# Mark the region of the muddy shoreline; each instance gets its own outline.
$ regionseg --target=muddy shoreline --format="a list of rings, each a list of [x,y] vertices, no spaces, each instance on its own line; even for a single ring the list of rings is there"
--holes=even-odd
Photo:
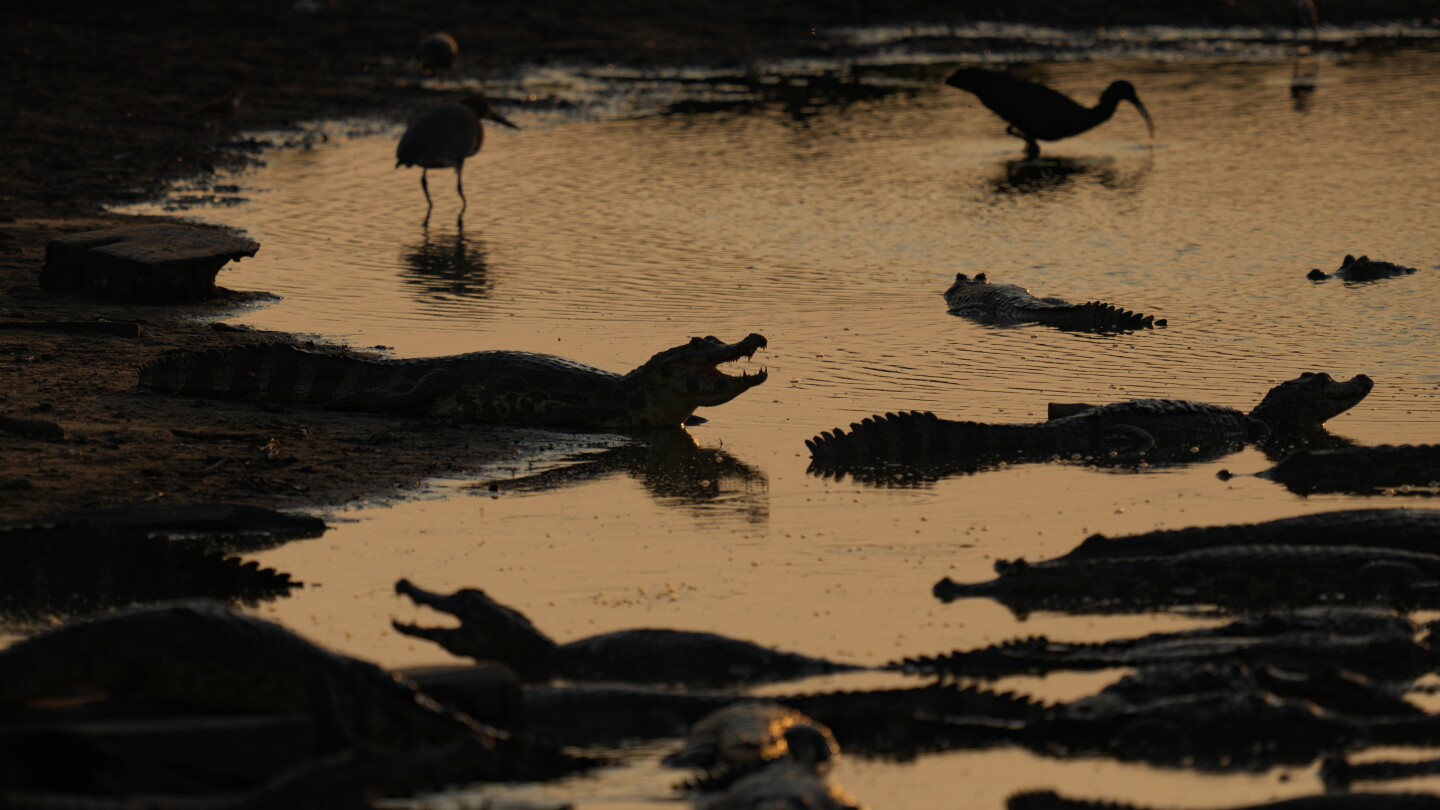
[[[143,324],[138,339],[22,330],[0,332],[0,416],[57,423],[66,433],[58,439],[0,432],[0,521],[76,509],[153,502],[227,501],[297,509],[321,509],[408,492],[428,479],[519,458],[529,450],[512,434],[440,423],[164,397],[133,390],[137,368],[166,350],[215,347],[256,340],[301,338],[216,327],[215,320],[256,298],[247,294],[189,307],[136,307],[44,293],[36,283],[46,244],[56,236],[140,220],[103,213],[102,205],[154,197],[172,181],[258,160],[259,146],[245,131],[289,127],[307,120],[361,114],[402,118],[435,100],[419,83],[409,50],[425,31],[445,27],[461,40],[466,77],[509,76],[519,65],[565,62],[739,66],[761,57],[844,54],[847,44],[823,32],[832,27],[990,19],[1081,26],[1122,24],[1289,25],[1290,4],[1178,4],[1165,7],[1166,20],[1151,19],[1154,4],[1137,2],[967,4],[763,3],[672,4],[635,2],[598,10],[581,3],[436,3],[418,15],[406,3],[305,0],[248,4],[157,2],[126,10],[96,2],[65,4],[63,11],[28,2],[0,13],[0,62],[13,80],[0,88],[14,116],[0,136],[6,173],[0,188],[0,321],[69,321],[102,318]],[[1416,19],[1428,3],[1397,1],[1325,4],[1328,23]],[[220,285],[247,290],[243,261],[220,273]]]

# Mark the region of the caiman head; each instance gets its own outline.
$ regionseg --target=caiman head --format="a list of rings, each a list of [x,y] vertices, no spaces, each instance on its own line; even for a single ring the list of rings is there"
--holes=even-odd
[[[972,277],[964,273],[957,273],[954,282],[944,293],[944,298],[951,309],[956,310],[968,305],[974,304],[982,300],[985,293],[982,288],[989,286],[986,274],[980,273]]]
[[[988,281],[985,273],[980,273],[972,278],[964,273],[957,273],[953,284],[944,294],[947,299],[957,291],[966,287],[987,285]]]
[[[630,424],[617,426],[642,427],[678,426],[691,416],[696,408],[721,405],[765,381],[768,375],[764,368],[755,373],[727,374],[718,368],[720,364],[750,358],[758,350],[768,345],[765,337],[753,333],[737,343],[726,343],[713,336],[691,338],[688,343],[660,352],[625,376],[626,390],[625,414]]]
[[[454,654],[484,661],[499,661],[512,667],[523,680],[544,680],[552,675],[552,658],[557,645],[540,631],[520,612],[500,604],[478,589],[463,589],[447,596],[426,591],[403,579],[396,583],[396,592],[407,596],[416,603],[453,615],[461,622],[458,628],[426,627],[392,622],[393,628],[404,634],[433,641]]]
[[[1275,386],[1250,413],[1251,417],[1261,421],[1275,433],[1320,431],[1326,421],[1352,408],[1369,394],[1375,384],[1367,375],[1358,375],[1345,382],[1336,381],[1327,373],[1306,373],[1295,379]]]

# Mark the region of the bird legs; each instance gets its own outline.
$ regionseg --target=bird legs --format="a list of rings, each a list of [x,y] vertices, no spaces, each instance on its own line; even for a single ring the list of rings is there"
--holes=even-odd
[[[1040,151],[1037,141],[1025,133],[1018,130],[1013,124],[1006,127],[1007,134],[1022,139],[1026,141],[1025,150],[1025,155],[1027,159],[1034,160],[1039,157]]]
[[[456,164],[455,170],[457,177],[457,191],[462,201],[462,207],[459,212],[462,216],[468,207],[468,201],[463,190],[463,177],[462,173],[463,167],[463,160]]]
[[[424,195],[427,201],[427,219],[431,209],[433,208],[433,203],[428,190],[427,175],[428,169],[422,166],[421,184]]]

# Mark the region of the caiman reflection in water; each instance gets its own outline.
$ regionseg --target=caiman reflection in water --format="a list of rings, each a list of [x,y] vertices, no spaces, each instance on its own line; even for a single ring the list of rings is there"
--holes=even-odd
[[[419,244],[413,245],[404,252],[402,279],[418,288],[419,297],[423,300],[456,298],[467,299],[483,299],[491,293],[491,283],[488,277],[487,256],[483,240],[478,237],[467,238],[461,221],[452,235],[444,234],[433,237],[429,226],[423,227],[423,237]]]
[[[662,505],[689,507],[697,511],[720,509],[734,513],[752,523],[763,523],[769,520],[768,479],[763,471],[738,459],[724,449],[701,447],[684,429],[627,432],[635,441],[622,447],[576,456],[570,464],[531,475],[500,481],[484,482],[474,485],[474,489],[532,494],[627,474],[640,482],[654,499]]]

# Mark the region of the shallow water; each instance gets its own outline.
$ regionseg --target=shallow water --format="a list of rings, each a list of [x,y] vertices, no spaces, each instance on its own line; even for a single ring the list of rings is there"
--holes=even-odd
[[[755,86],[798,86],[792,77],[712,89],[708,114],[612,116],[530,108],[512,113],[523,132],[494,131],[466,171],[471,204],[460,226],[450,173],[434,172],[435,211],[427,226],[415,172],[393,170],[394,131],[272,154],[265,170],[219,181],[245,201],[189,213],[249,231],[263,249],[219,278],[225,287],[274,291],[282,301],[240,314],[233,322],[391,348],[403,358],[501,347],[553,353],[621,371],[692,335],[767,334],[769,382],[707,415],[691,433],[708,458],[693,476],[653,471],[643,455],[601,457],[513,481],[441,481],[407,504],[341,509],[331,533],[259,557],[311,585],[294,597],[259,609],[324,644],[392,666],[445,660],[444,651],[391,632],[389,619],[434,621],[390,594],[401,575],[433,590],[480,586],[561,640],[634,625],[709,630],[865,664],[1036,633],[1080,641],[1197,624],[1201,617],[1016,617],[984,600],[940,605],[929,592],[937,578],[988,579],[994,559],[1062,554],[1089,534],[1268,519],[1355,506],[1434,506],[1423,498],[1298,497],[1261,478],[1216,479],[1216,471],[1257,472],[1270,464],[1256,449],[1188,467],[1122,472],[1056,465],[1012,467],[908,488],[884,488],[808,475],[804,438],[875,412],[912,408],[989,422],[1043,420],[1047,402],[1159,397],[1198,399],[1248,409],[1272,384],[1310,370],[1375,378],[1375,392],[1331,429],[1363,444],[1440,441],[1440,150],[1435,149],[1440,53],[1415,51],[1314,61],[1315,92],[1292,100],[1290,62],[1101,61],[1033,66],[1030,73],[1088,102],[1114,77],[1133,80],[1159,127],[1151,148],[1141,119],[1127,106],[1107,126],[1045,149],[1049,164],[1019,163],[1019,145],[972,96],[941,86],[946,65],[875,67],[865,93],[761,92]],[[1164,805],[1211,806],[1319,791],[1313,772],[1209,776],[1094,760],[1064,761],[1006,750],[927,757],[911,764],[845,762],[839,778],[871,806],[998,805],[1014,789],[1053,787],[1078,795]],[[1167,329],[1108,336],[982,326],[947,314],[940,295],[958,271],[1076,301],[1101,299],[1170,319]],[[589,805],[632,806],[666,799],[670,780],[647,750],[627,768],[542,789]],[[1307,282],[1309,268],[1334,269],[1347,252],[1422,268],[1414,275],[1369,285]],[[1055,700],[1088,693],[1114,675],[1009,683]]]

